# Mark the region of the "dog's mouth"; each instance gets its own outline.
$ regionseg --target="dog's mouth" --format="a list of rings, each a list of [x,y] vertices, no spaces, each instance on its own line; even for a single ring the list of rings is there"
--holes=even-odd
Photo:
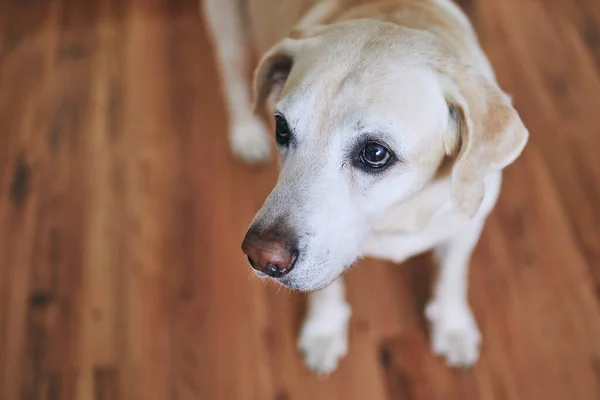
[[[262,279],[269,279],[269,280],[285,287],[292,290],[304,293],[308,293],[318,291],[324,289],[340,278],[349,270],[354,266],[355,262],[352,262],[343,268],[341,273],[334,278],[318,284],[316,285],[307,285],[302,282],[298,282],[298,280],[288,276],[278,278],[274,278],[260,271],[256,271],[257,276]]]

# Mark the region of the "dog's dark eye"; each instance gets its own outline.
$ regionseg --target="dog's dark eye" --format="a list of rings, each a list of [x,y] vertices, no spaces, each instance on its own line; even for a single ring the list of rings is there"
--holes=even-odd
[[[275,117],[276,123],[276,141],[278,145],[282,146],[286,146],[289,144],[291,137],[291,133],[288,125],[286,119],[282,116],[276,113]]]
[[[360,156],[360,160],[364,165],[374,169],[380,169],[386,166],[392,158],[389,150],[385,146],[375,142],[370,142],[365,145],[362,150]]]

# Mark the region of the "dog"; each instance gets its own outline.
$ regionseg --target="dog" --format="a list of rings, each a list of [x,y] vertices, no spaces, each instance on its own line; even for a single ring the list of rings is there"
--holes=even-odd
[[[232,152],[245,161],[256,164],[270,159],[271,135],[260,115],[266,108],[272,117],[280,167],[279,179],[249,228],[241,246],[256,274],[293,289],[308,292],[308,310],[297,342],[308,367],[319,375],[334,371],[348,349],[348,323],[352,312],[346,301],[342,276],[360,257],[373,257],[398,262],[433,249],[439,268],[432,298],[424,310],[430,325],[431,343],[434,353],[444,358],[449,366],[465,368],[474,365],[479,359],[481,336],[467,300],[468,266],[486,219],[494,207],[500,192],[502,171],[520,156],[530,135],[512,104],[512,98],[499,87],[493,70],[466,15],[450,0],[204,0],[203,6],[218,65],[227,104]],[[254,54],[259,61],[254,73],[253,90],[246,81],[247,64]]]

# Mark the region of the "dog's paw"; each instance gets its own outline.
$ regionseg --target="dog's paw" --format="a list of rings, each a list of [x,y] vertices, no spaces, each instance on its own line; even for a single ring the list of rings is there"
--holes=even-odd
[[[233,152],[238,158],[247,163],[252,164],[258,164],[269,160],[270,156],[270,142],[267,128],[263,122],[258,118],[253,117],[243,121],[235,123],[230,134],[230,144]]]
[[[426,315],[430,323],[431,331],[431,344],[435,354],[444,357],[448,365],[454,367],[467,368],[473,366],[477,361],[479,357],[479,349],[481,341],[481,336],[471,311],[467,305],[445,305],[434,301],[427,306],[426,311]]]
[[[303,325],[298,342],[298,346],[303,354],[306,365],[315,373],[324,375],[333,372],[337,367],[340,359],[346,355],[348,350],[348,322],[351,313],[349,307],[345,304],[341,304],[334,307],[333,306],[325,312],[321,309],[318,316],[309,316]]]

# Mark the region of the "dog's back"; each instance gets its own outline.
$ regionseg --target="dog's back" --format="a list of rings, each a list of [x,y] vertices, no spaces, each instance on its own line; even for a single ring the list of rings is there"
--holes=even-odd
[[[304,0],[241,0],[244,5],[245,22],[254,48],[259,57],[278,41],[289,34],[295,26],[316,24],[360,18],[374,19],[391,22],[411,28],[430,31],[446,41],[448,47],[456,54],[461,54],[489,77],[493,79],[493,71],[487,59],[480,49],[477,38],[467,18],[451,0]]]

